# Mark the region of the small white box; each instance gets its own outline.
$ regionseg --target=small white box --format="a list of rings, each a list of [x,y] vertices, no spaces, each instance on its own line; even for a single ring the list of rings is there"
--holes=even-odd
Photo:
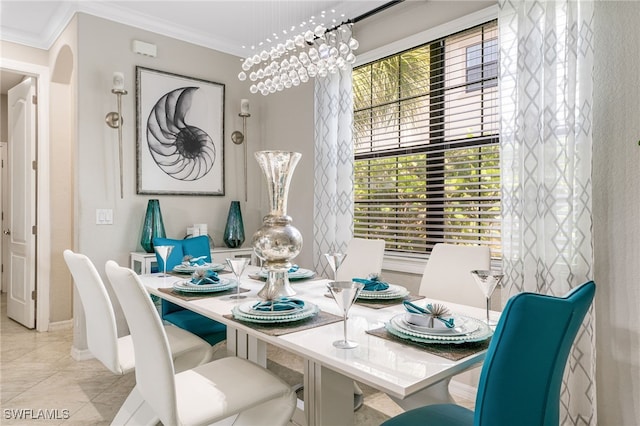
[[[138,40],[134,40],[132,48],[133,52],[146,56],[152,57],[156,57],[157,49],[156,45],[149,43],[143,42]]]

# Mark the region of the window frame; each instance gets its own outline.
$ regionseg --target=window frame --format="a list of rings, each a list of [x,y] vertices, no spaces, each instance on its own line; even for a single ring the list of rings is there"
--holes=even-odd
[[[417,34],[370,51],[358,56],[358,61],[354,64],[354,68],[389,56],[396,55],[403,51],[415,48],[416,46],[423,45],[437,39],[445,37],[471,28],[492,20],[497,19],[498,9],[496,5],[462,17],[442,25],[437,26]],[[385,261],[383,265],[385,270],[398,271],[413,273],[422,273],[425,261],[429,255],[428,253],[423,254],[391,252],[387,251],[385,254]]]

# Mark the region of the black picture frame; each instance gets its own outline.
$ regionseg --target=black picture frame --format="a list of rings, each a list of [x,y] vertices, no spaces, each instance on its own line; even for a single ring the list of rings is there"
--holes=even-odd
[[[224,117],[225,85],[219,83],[136,66],[137,177],[137,194],[168,195],[207,195],[224,196]]]

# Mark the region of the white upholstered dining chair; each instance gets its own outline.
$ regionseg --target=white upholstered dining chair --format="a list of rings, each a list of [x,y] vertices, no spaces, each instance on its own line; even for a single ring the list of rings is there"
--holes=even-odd
[[[380,275],[384,256],[385,245],[385,241],[381,239],[371,239],[353,238],[348,244],[346,252],[346,256],[343,262],[336,272],[336,278],[340,281],[349,281],[353,278],[366,278],[371,273]]]
[[[73,277],[85,314],[86,322],[87,346],[92,355],[97,359],[108,369],[116,375],[124,375],[134,370],[135,365],[133,344],[131,335],[118,337],[115,313],[105,285],[91,260],[86,256],[67,249],[63,254],[66,263]],[[177,371],[185,370],[210,361],[215,353],[213,347],[205,341],[192,333],[168,324],[165,329],[171,352],[171,357]],[[114,424],[124,424],[131,415],[138,410],[146,410],[143,406],[143,400],[135,387],[114,419]]]
[[[482,308],[486,307],[486,299],[480,288],[475,282],[470,272],[472,270],[490,270],[491,257],[489,247],[477,245],[471,246],[442,243],[437,243],[432,250],[424,270],[418,294],[429,298]]]
[[[236,357],[225,357],[177,374],[172,362],[165,332],[158,313],[137,274],[128,268],[120,267],[115,261],[107,261],[106,272],[125,315],[133,340],[136,367],[135,371],[137,386],[143,398],[164,425],[207,425],[236,415],[233,425],[268,426],[287,425],[296,406],[296,396],[290,386],[268,370],[247,360]]]
[[[486,308],[486,298],[474,280],[470,270],[489,270],[491,261],[490,250],[488,246],[482,246],[478,245],[470,246],[454,244],[438,243],[433,248],[426,264],[419,289],[419,295],[424,296],[428,299],[434,299],[482,308]],[[454,402],[449,393],[450,377],[438,383],[412,395],[404,399],[390,397],[405,410],[412,409],[436,402]],[[472,381],[477,380],[471,376]]]
[[[345,259],[336,272],[336,279],[339,281],[350,281],[354,278],[366,278],[371,274],[381,275],[385,246],[385,241],[381,239],[373,239],[353,238],[348,244]],[[354,411],[361,407],[364,401],[363,393],[358,384],[354,381]]]

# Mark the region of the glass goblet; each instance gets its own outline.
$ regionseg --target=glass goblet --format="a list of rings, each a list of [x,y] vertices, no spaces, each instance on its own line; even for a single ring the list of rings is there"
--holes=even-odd
[[[333,342],[333,346],[343,349],[350,349],[358,346],[358,342],[349,341],[347,338],[347,326],[348,312],[360,292],[364,288],[363,284],[350,281],[334,281],[327,284],[328,288],[339,307],[343,312],[344,320],[344,324],[343,328],[344,332],[344,338]]]
[[[247,265],[249,264],[250,260],[249,258],[244,258],[227,258],[226,261],[236,278],[237,287],[236,288],[236,294],[230,297],[232,299],[243,299],[247,297],[244,295],[240,295],[240,279]]]
[[[333,272],[333,279],[336,280],[337,271],[340,266],[346,257],[346,254],[336,252],[334,253],[325,253],[324,255],[327,261]]]
[[[490,298],[495,289],[500,283],[504,276],[504,274],[487,270],[471,270],[471,274],[483,293],[486,299],[486,324],[492,326],[498,324],[494,321],[490,320],[489,316]]]
[[[160,277],[167,277],[167,272],[166,274],[167,266],[167,261],[171,253],[174,246],[170,245],[167,245],[163,246],[154,246],[154,249],[163,261],[163,275]]]

